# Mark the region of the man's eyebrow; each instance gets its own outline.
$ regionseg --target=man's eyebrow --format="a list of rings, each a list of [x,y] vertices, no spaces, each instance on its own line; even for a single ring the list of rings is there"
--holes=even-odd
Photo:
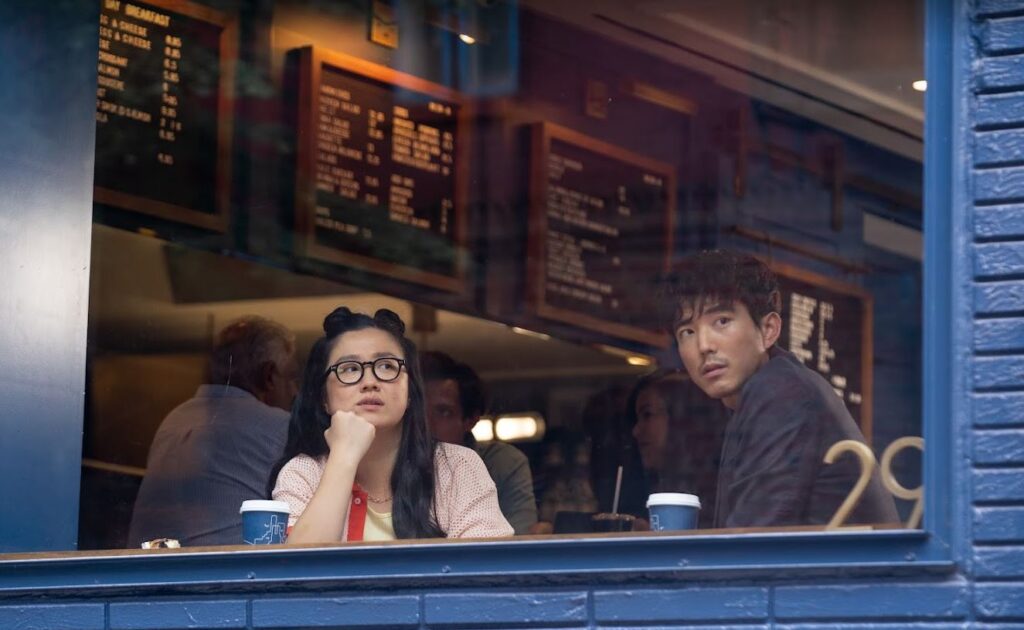
[[[735,313],[735,308],[732,304],[719,302],[711,305],[702,306],[699,317],[707,314],[730,313]],[[688,325],[692,324],[696,310],[695,308],[691,313],[689,317],[677,320],[675,325],[676,329]]]
[[[731,304],[723,303],[719,303],[707,307],[703,309],[701,315],[723,313],[734,313],[736,308]]]

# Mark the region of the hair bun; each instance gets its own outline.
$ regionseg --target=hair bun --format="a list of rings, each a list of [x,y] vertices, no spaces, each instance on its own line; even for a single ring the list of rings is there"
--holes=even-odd
[[[405,331],[405,324],[397,314],[389,309],[383,308],[376,311],[373,318],[376,322],[389,329],[396,331],[400,335],[404,335]]]
[[[349,327],[351,321],[356,315],[347,307],[342,306],[337,308],[325,317],[323,324],[324,332],[329,336],[333,336],[334,332],[340,329],[345,329]]]

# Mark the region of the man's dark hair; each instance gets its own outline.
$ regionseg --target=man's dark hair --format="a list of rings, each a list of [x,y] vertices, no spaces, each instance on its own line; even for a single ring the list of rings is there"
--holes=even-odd
[[[486,396],[482,381],[471,367],[454,359],[449,355],[436,351],[428,351],[420,354],[420,363],[424,381],[446,380],[451,379],[455,381],[459,390],[460,403],[464,418],[473,417],[483,414],[486,408]]]
[[[680,322],[685,307],[701,309],[706,305],[714,303],[730,304],[737,301],[746,307],[755,323],[759,324],[762,317],[772,312],[781,313],[781,301],[776,275],[767,265],[753,256],[725,250],[718,249],[703,251],[684,258],[668,277],[663,286],[663,304],[666,309],[664,320],[673,333]]]

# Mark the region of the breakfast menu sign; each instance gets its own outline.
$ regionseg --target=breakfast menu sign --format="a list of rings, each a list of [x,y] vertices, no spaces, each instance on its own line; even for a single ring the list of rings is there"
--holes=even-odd
[[[146,2],[102,0],[100,16],[96,115],[97,131],[95,174],[95,200],[103,204],[220,231],[225,230],[229,199],[232,85],[236,26],[233,16],[184,0],[150,0]]]
[[[778,344],[791,352],[809,368],[817,372],[828,382],[847,408],[870,443],[872,430],[873,350],[873,299],[868,290],[795,267],[777,263],[769,263],[778,276],[782,305],[783,328]]]
[[[298,231],[307,256],[453,292],[463,292],[465,285],[465,223],[464,202],[468,107],[457,93],[445,87],[350,56],[307,48],[299,51],[300,90],[296,214]]]
[[[535,127],[533,141],[531,199],[529,219],[528,302],[539,316],[587,328],[607,335],[662,347],[670,341],[659,324],[653,288],[659,275],[668,269],[673,239],[673,214],[675,210],[675,176],[672,166],[546,122]]]

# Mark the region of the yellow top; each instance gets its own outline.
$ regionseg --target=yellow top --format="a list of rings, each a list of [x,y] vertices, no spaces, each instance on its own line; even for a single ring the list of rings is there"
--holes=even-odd
[[[366,519],[364,525],[363,540],[368,541],[391,540],[395,540],[396,538],[393,527],[392,517],[392,513],[378,513],[368,506]]]

